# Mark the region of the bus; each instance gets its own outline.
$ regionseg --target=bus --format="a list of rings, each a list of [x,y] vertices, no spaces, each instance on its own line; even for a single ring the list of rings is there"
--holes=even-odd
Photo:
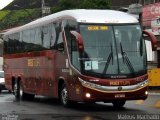
[[[139,23],[135,17],[123,12],[111,10],[97,10],[78,9],[74,10],[67,10],[52,14],[34,21],[25,25],[10,30],[5,33],[3,37],[4,43],[4,60],[5,82],[6,88],[12,91],[16,99],[34,98],[35,95],[40,95],[58,98],[64,106],[68,106],[76,102],[108,102],[113,103],[113,106],[118,107],[123,107],[123,106],[127,100],[145,100],[147,97],[148,79],[147,74],[146,51],[143,36],[145,33],[153,42],[156,42],[156,38],[150,33],[145,31],[143,32]]]

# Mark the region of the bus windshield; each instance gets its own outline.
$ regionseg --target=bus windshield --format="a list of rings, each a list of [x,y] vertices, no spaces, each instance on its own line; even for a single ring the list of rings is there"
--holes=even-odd
[[[145,48],[144,41],[142,37],[142,33],[141,28],[139,24],[115,25],[104,25],[81,24],[80,27],[80,33],[82,36],[84,44],[83,58],[81,58],[82,62],[80,62],[84,65],[82,65],[84,74],[91,75],[99,75],[103,77],[108,77],[113,78],[117,76],[121,76],[125,77],[130,76],[147,73],[146,72],[146,53]]]

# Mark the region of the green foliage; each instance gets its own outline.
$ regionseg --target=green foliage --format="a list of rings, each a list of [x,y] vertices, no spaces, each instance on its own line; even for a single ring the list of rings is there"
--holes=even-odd
[[[70,9],[75,9],[80,7],[80,3],[82,2],[79,2],[83,0],[59,0],[58,5],[59,9],[63,10]]]
[[[4,10],[6,11],[0,11],[0,20],[4,18],[7,14],[9,14],[10,11],[8,10]]]
[[[109,9],[111,5],[111,0],[59,0],[58,6],[60,10],[73,9],[81,8],[82,9]]]
[[[88,9],[109,9],[111,4],[111,0],[83,0],[82,5],[81,3],[81,8]]]
[[[12,10],[8,10],[0,11],[0,30],[22,25],[41,17],[41,8],[35,8],[33,9],[28,9]],[[48,0],[48,2],[54,2],[58,1],[58,4],[55,6],[51,8],[51,13],[59,12],[60,11],[70,9],[102,9],[106,9],[110,8],[111,4],[111,0],[58,0]],[[37,6],[41,3],[39,0],[30,0],[25,1],[19,0],[15,0],[14,3],[17,4],[23,4],[24,1],[25,3],[30,5]],[[32,3],[30,2],[32,1]],[[27,6],[26,7],[27,9]]]
[[[1,25],[0,23],[0,29],[5,29],[13,27],[22,25],[34,20],[35,19],[39,18],[41,15],[41,9],[24,9],[20,10],[14,10],[10,11],[3,19],[0,20]],[[0,11],[0,15],[1,13],[3,11]]]

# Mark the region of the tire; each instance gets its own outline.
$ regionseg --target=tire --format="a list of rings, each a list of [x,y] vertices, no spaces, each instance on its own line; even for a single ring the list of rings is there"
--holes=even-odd
[[[61,104],[65,107],[69,107],[70,105],[70,100],[68,98],[68,92],[67,88],[65,84],[63,84],[60,92],[60,96]]]
[[[24,95],[23,91],[22,86],[20,81],[16,82],[15,81],[13,92],[15,96],[16,100],[22,100],[24,96],[23,93]]]
[[[19,81],[20,82],[16,82],[14,85],[14,89],[13,90],[16,100],[33,100],[35,95],[33,94],[29,94],[24,92],[22,86],[21,82]]]
[[[126,101],[114,101],[116,102],[112,102],[113,106],[116,108],[122,108],[125,104]]]
[[[7,91],[10,93],[12,93],[12,91],[10,90]]]
[[[34,94],[24,93],[23,94],[23,100],[33,100],[35,96]]]
[[[16,100],[19,100],[20,98],[20,87],[19,82],[14,82],[13,89],[13,93],[15,97]]]

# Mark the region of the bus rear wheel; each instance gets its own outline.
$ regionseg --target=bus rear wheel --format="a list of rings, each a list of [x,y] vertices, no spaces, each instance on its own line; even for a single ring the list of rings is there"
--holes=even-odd
[[[18,82],[14,82],[13,89],[13,93],[17,101],[19,98],[20,93],[19,90],[19,83]]]
[[[127,101],[116,101],[112,102],[112,103],[115,108],[120,108],[124,106],[126,102]]]
[[[15,96],[16,100],[19,100],[17,101],[22,100],[33,100],[35,96],[34,94],[25,93],[23,90],[21,81],[17,81],[19,82],[15,82],[14,85],[13,92]]]

